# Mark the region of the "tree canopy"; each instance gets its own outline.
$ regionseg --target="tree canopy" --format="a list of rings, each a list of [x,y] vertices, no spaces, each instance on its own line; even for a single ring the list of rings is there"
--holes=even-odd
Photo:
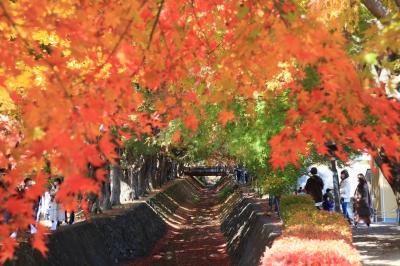
[[[366,27],[369,13],[357,0],[353,9],[343,8],[336,10],[328,5],[323,16],[313,10],[321,9],[317,1],[272,0],[264,1],[223,0],[193,1],[161,0],[97,1],[1,0],[0,5],[0,95],[7,104],[7,116],[1,121],[0,148],[0,167],[8,170],[1,178],[0,207],[9,211],[12,216],[10,223],[0,225],[0,262],[12,256],[17,243],[8,237],[16,228],[24,228],[32,222],[32,202],[44,192],[48,176],[56,174],[64,176],[65,181],[57,197],[68,209],[77,209],[77,197],[99,191],[99,184],[105,180],[105,171],[100,168],[94,177],[88,175],[88,164],[99,166],[106,162],[113,162],[118,156],[114,148],[129,139],[139,139],[143,136],[169,134],[170,141],[190,150],[194,156],[207,156],[221,147],[230,155],[262,165],[264,158],[275,169],[299,165],[302,159],[314,153],[327,154],[326,141],[337,142],[337,156],[345,161],[349,151],[366,151],[374,155],[383,147],[386,155],[400,162],[399,101],[388,99],[384,87],[374,81],[367,69],[388,51],[396,51],[399,18],[396,12],[390,13],[383,31],[374,25]],[[37,184],[20,198],[14,190],[26,176],[31,176]],[[45,253],[44,229],[40,227],[33,240],[33,246]],[[217,132],[218,140],[212,133]]]

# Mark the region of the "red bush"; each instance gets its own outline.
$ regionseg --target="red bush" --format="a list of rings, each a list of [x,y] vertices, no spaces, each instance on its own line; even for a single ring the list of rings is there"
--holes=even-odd
[[[261,260],[261,265],[265,266],[294,265],[361,265],[359,252],[352,246],[352,234],[351,229],[348,223],[341,214],[322,211],[318,211],[314,208],[303,208],[309,206],[301,201],[297,202],[293,202],[298,198],[288,198],[288,203],[286,207],[285,227],[281,237],[276,240],[271,248],[266,249],[264,256]]]
[[[261,261],[261,266],[273,266],[296,265],[327,265],[360,266],[360,256],[357,250],[349,244],[342,240],[310,240],[293,237],[283,237],[276,240],[271,248],[267,248]]]

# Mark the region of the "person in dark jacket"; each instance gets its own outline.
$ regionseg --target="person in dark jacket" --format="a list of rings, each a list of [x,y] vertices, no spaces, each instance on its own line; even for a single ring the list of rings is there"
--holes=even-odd
[[[318,176],[318,172],[316,167],[314,167],[310,169],[311,176],[307,181],[306,185],[304,189],[307,194],[311,195],[313,199],[314,199],[315,205],[318,209],[320,209],[322,205],[323,197],[322,191],[324,186],[323,180]]]
[[[327,190],[326,188],[326,192],[323,196],[323,205],[322,203],[323,210],[328,211],[329,211],[333,212],[335,209],[335,204],[333,196],[331,192],[332,190],[328,188]]]
[[[357,225],[361,220],[365,222],[368,227],[370,226],[371,220],[371,199],[369,191],[368,184],[363,174],[359,173],[361,174],[358,174],[358,183],[354,196],[354,225],[357,226]]]

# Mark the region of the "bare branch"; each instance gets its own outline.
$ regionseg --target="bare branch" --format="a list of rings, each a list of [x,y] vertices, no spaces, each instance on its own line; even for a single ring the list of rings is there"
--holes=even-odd
[[[152,40],[155,32],[155,30],[159,21],[160,15],[164,5],[165,1],[166,0],[162,0],[160,4],[160,7],[159,7],[157,15],[152,28],[149,38],[147,46],[147,49],[149,49],[151,45]]]
[[[373,15],[379,19],[384,17],[388,15],[389,13],[389,11],[380,0],[362,0],[363,3]],[[396,0],[396,2],[400,2],[400,0]]]

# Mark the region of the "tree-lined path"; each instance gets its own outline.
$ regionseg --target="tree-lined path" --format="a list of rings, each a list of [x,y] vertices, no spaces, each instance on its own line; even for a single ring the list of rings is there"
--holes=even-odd
[[[50,258],[55,247],[49,244],[61,230],[57,226],[77,222],[82,212],[85,217],[144,198],[167,182],[182,176],[186,166],[228,166],[235,170],[238,184],[248,183],[261,196],[274,196],[274,203],[281,212],[285,227],[283,235],[271,249],[265,246],[264,266],[271,261],[312,265],[360,264],[360,256],[352,244],[351,230],[341,214],[326,215],[315,210],[315,203],[321,204],[320,190],[314,202],[306,197],[292,197],[298,180],[313,164],[346,165],[361,154],[368,154],[394,192],[398,210],[400,206],[400,17],[400,0],[249,0],[154,0],[103,1],[83,0],[0,0],[0,264],[17,259],[15,254],[26,243],[17,238],[29,229],[29,244],[44,257]],[[201,190],[199,203],[180,206],[170,202],[171,206],[162,206],[171,223],[169,233],[159,244],[149,260],[141,264],[218,265],[229,264],[224,238],[220,231],[216,190]],[[87,223],[93,235],[79,251],[84,251],[94,243],[105,242],[90,254],[82,254],[82,260],[103,256],[105,266],[149,253],[138,248],[146,241],[133,245],[139,234],[134,230],[127,235],[125,223],[116,230],[114,225],[102,227],[99,234]],[[339,187],[336,172],[333,184],[325,184],[324,190],[332,187],[337,209],[339,205]],[[255,243],[247,243],[246,255],[258,262],[258,255],[253,254]],[[161,216],[143,222],[140,233],[150,228],[150,221],[161,221]],[[83,238],[81,234],[70,246],[82,243]],[[246,225],[250,224],[255,215],[246,215]],[[146,201],[141,207],[153,214]],[[227,188],[225,197],[236,190]],[[66,255],[67,246],[58,248]],[[106,242],[115,235],[118,240]],[[295,204],[306,205],[304,210]],[[347,243],[338,247],[341,240]]]
[[[201,190],[201,194],[198,203],[194,206],[180,206],[174,215],[175,222],[169,223],[169,229],[167,235],[159,241],[150,256],[141,260],[136,260],[135,262],[123,264],[124,266],[167,265],[196,265],[200,266],[213,265],[232,265],[226,250],[226,241],[220,229],[220,221],[218,215],[218,206],[217,194],[213,189],[207,188]]]

